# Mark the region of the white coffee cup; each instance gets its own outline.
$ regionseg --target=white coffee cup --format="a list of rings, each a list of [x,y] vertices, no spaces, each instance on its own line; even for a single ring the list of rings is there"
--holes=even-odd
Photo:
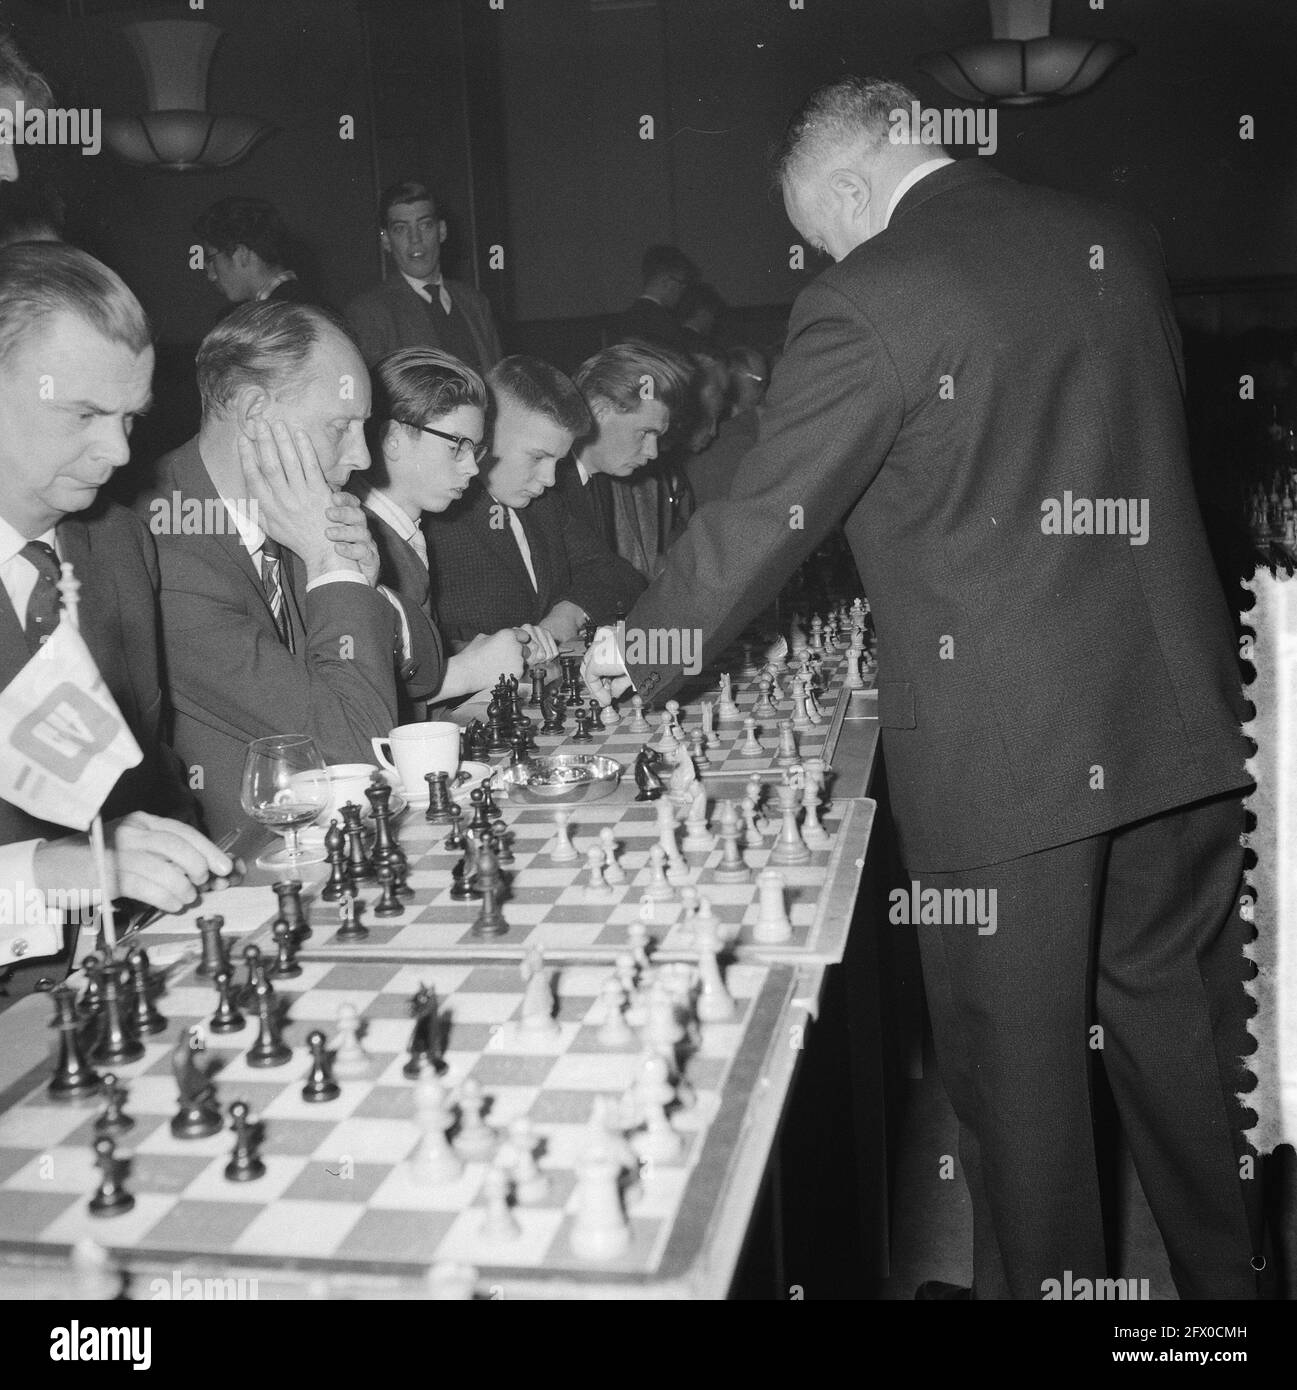
[[[375,764],[350,763],[330,765],[326,768],[330,785],[330,797],[329,804],[316,820],[317,824],[327,827],[331,818],[341,819],[341,807],[348,802],[354,802],[366,813],[370,810],[363,791],[370,785],[371,775],[382,770]]]
[[[408,797],[426,793],[425,775],[429,773],[446,772],[453,779],[459,768],[460,756],[460,727],[452,721],[431,721],[395,727],[388,737],[371,739],[375,754],[384,768],[397,775]]]

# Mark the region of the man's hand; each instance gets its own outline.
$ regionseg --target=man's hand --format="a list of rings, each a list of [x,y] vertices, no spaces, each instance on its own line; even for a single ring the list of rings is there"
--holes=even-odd
[[[616,629],[603,627],[597,630],[595,637],[582,662],[581,675],[583,682],[593,698],[603,707],[630,689],[632,684],[619,648]]]
[[[526,647],[525,655],[530,666],[542,665],[557,656],[559,648],[558,639],[546,628],[540,625],[524,624],[516,630],[524,635],[523,640]]]
[[[326,480],[309,437],[300,429],[291,432],[282,421],[271,424],[259,419],[254,439],[238,436],[238,451],[249,499],[257,503],[258,521],[268,536],[295,552],[306,564],[308,581],[332,570],[353,568],[360,573],[360,563],[338,553],[326,532],[330,523],[326,515],[334,503],[335,493]]]
[[[214,878],[227,878],[235,872],[234,861],[199,832],[184,823],[143,812],[135,812],[104,825],[110,888],[113,897],[130,897],[166,912],[178,912],[197,898],[198,889]],[[45,891],[98,889],[99,883],[93,852],[86,836],[71,836],[41,844],[35,852],[35,885]]]
[[[524,665],[521,629],[508,628],[491,635],[480,634],[462,647],[447,663],[446,674],[435,698],[439,700],[489,690],[502,675],[521,677]]]
[[[379,553],[368,526],[367,519],[359,501],[349,492],[333,492],[330,506],[324,512],[329,523],[324,531],[338,556],[357,563],[371,588],[377,583],[380,567]]]
[[[567,600],[559,600],[553,607],[548,614],[541,618],[539,626],[545,628],[560,643],[573,640],[578,636],[581,626],[589,620],[585,611],[576,604]]]

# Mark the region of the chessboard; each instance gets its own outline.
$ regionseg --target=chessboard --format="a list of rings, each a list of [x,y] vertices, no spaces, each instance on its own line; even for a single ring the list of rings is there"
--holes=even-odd
[[[210,1031],[218,994],[196,974],[192,953],[155,973],[154,1005],[167,1019],[136,1060],[112,1067],[130,1128],[115,1135],[116,1153],[94,1153],[103,1094],[77,1102],[50,1098],[51,1057],[0,1095],[0,1281],[29,1290],[71,1277],[72,1251],[131,1271],[133,1290],[147,1298],[150,1273],[201,1270],[288,1282],[299,1298],[579,1296],[583,1281],[598,1283],[599,1296],[725,1296],[710,1261],[718,1220],[737,1224],[723,1242],[736,1258],[758,1174],[732,1193],[739,1140],[772,1140],[795,1063],[787,1029],[806,1020],[792,1008],[804,981],[790,967],[731,961],[720,980],[733,1008],[725,1021],[699,1022],[698,989],[708,969],[643,963],[635,993],[613,994],[627,1008],[650,987],[650,1016],[676,1022],[679,1042],[663,1048],[659,1022],[627,1029],[618,1043],[604,1037],[611,974],[608,962],[567,962],[542,981],[546,1031],[530,1032],[536,994],[514,962],[304,962],[299,977],[272,981],[280,1033],[292,1056],[279,1066],[255,1068],[247,1060],[259,1024],[254,1010],[238,1034]],[[172,1134],[179,1093],[175,1057],[187,1048],[209,1080],[227,1128],[196,1139]],[[367,1074],[336,1078],[337,1097],[308,1103],[303,1090],[314,1061],[306,1039],[317,1028],[327,1036],[340,1073],[342,1048]],[[261,1176],[236,1182],[225,1172],[237,1141],[228,1127],[234,1102],[247,1104]],[[424,1039],[437,1039],[413,1081],[403,1072],[419,1032],[411,1001],[422,988],[436,992]],[[88,1201],[103,1190],[107,1169],[133,1201],[127,1210],[92,1216]],[[645,1144],[652,1098],[660,1102],[654,1145]],[[605,1248],[610,1212],[621,1237]],[[88,1053],[97,1024],[90,1020],[80,1046]]]
[[[774,816],[761,845],[742,849],[751,877],[744,883],[721,883],[713,878],[724,854],[719,842],[704,853],[681,851],[689,872],[675,877],[671,896],[648,907],[641,902],[651,881],[650,850],[658,841],[657,803],[628,802],[619,797],[569,807],[568,835],[579,857],[571,863],[554,863],[550,855],[558,840],[554,812],[547,808],[500,803],[514,861],[506,867],[508,888],[500,906],[508,929],[503,935],[482,939],[472,933],[480,904],[451,898],[452,872],[461,855],[444,848],[445,828],[427,824],[416,809],[399,828],[399,843],[409,862],[408,885],[415,891],[400,917],[378,918],[371,909],[379,894],[371,887],[361,893],[360,919],[369,936],[354,944],[337,939],[338,912],[309,885],[303,897],[314,934],[306,949],[312,957],[348,958],[375,952],[402,958],[469,955],[515,957],[534,945],[556,957],[625,951],[633,923],[643,922],[662,953],[688,951],[694,948],[691,888],[719,920],[721,937],[738,958],[833,963],[842,958],[875,807],[866,799],[834,803],[820,816],[829,844],[812,850],[806,863],[781,867],[790,935],[780,943],[762,942],[756,930],[761,906],[757,874],[769,865],[780,823]],[[612,830],[626,882],[591,892],[584,850],[599,843],[603,828]],[[267,890],[267,915],[273,912],[274,896]],[[716,804],[712,803],[712,830],[716,830]]]

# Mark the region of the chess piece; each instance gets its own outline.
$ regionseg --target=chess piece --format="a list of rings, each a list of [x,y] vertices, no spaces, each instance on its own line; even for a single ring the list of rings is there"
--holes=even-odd
[[[545,691],[545,671],[543,666],[538,665],[531,668],[530,674],[531,686],[530,696],[527,702],[528,708],[540,708]]]
[[[403,915],[405,909],[396,892],[396,870],[388,857],[377,862],[375,873],[381,888],[380,897],[372,909],[375,917],[387,917]]]
[[[541,702],[543,721],[541,727],[541,734],[554,734],[563,732],[562,711],[561,703],[553,697],[546,695]]]
[[[266,1165],[259,1153],[262,1126],[249,1118],[249,1106],[244,1100],[236,1100],[229,1107],[230,1127],[235,1136],[234,1148],[224,1170],[225,1179],[232,1182],[254,1181],[265,1175]]]
[[[691,736],[689,742],[690,756],[696,767],[703,768],[710,766],[710,759],[707,755],[704,736],[701,731],[695,731]]]
[[[621,716],[615,706],[610,703],[602,708],[598,716],[600,724],[605,728],[615,728],[620,721]]]
[[[296,961],[297,939],[287,918],[281,916],[276,919],[272,927],[272,935],[277,947],[276,957],[269,970],[269,974],[275,978],[296,978],[302,974],[302,968]]]
[[[121,965],[111,962],[103,970],[99,981],[102,997],[98,1038],[89,1055],[91,1062],[115,1067],[133,1062],[145,1054],[144,1044],[130,1031],[121,994]]]
[[[659,755],[673,757],[678,740],[677,736],[679,704],[674,700],[666,702],[658,740],[651,746]]]
[[[719,820],[719,833],[723,847],[722,860],[712,872],[713,881],[720,883],[741,883],[750,881],[750,872],[740,853],[738,842],[740,832],[738,819],[733,801],[726,801],[722,804]],[[745,798],[745,807],[750,804],[750,798]],[[757,844],[762,843],[758,837]]]
[[[694,791],[685,826],[685,835],[681,846],[685,853],[707,853],[714,847],[714,838],[709,831],[705,790],[699,784]]]
[[[619,861],[619,845],[616,839],[615,832],[611,826],[605,825],[600,829],[599,836],[604,855],[604,881],[615,886],[623,885],[627,880],[626,873]]]
[[[602,1046],[623,1047],[633,1041],[635,1036],[625,1019],[624,1012],[627,1000],[621,985],[615,977],[609,977],[601,988],[601,1000],[603,1012],[603,1020],[597,1032],[597,1040]]]
[[[424,779],[429,789],[428,807],[425,813],[425,822],[440,825],[446,825],[452,822],[451,808],[453,804],[449,784],[449,774],[444,771],[425,773]]]
[[[743,717],[741,711],[733,697],[732,680],[728,672],[720,677],[719,696],[716,712],[716,717],[719,723],[736,723]]]
[[[96,1138],[93,1145],[96,1156],[94,1162],[101,1174],[101,1178],[88,1204],[89,1213],[96,1217],[111,1217],[129,1212],[135,1206],[135,1198],[124,1188],[124,1179],[128,1166],[127,1160],[116,1157],[115,1141],[107,1135]]]
[[[503,876],[498,866],[497,857],[489,840],[480,846],[477,858],[476,887],[482,898],[482,907],[471,929],[471,935],[477,938],[489,938],[507,934],[509,928],[499,905],[504,891]]]
[[[772,699],[772,694],[774,682],[772,678],[763,678],[758,682],[759,697],[753,707],[752,714],[758,720],[777,719],[777,709]]]
[[[61,984],[52,991],[55,1007],[55,1018],[52,1025],[59,1030],[59,1053],[54,1073],[46,1092],[55,1100],[80,1100],[94,1095],[100,1090],[101,1079],[82,1053],[76,996],[71,986]]]
[[[331,819],[324,837],[326,857],[330,866],[329,878],[320,893],[321,901],[336,902],[347,893],[350,885],[345,836],[336,819]]]
[[[590,731],[591,715],[583,709],[578,709],[575,714],[576,728],[575,732],[571,735],[570,742],[575,743],[588,743],[594,741]]]
[[[658,1053],[646,1057],[636,1088],[646,1127],[644,1132],[636,1136],[633,1146],[640,1157],[652,1163],[670,1164],[679,1161],[683,1150],[683,1141],[671,1124],[666,1108],[675,1100],[675,1092],[670,1080],[669,1061]]]
[[[634,766],[634,779],[637,789],[636,801],[655,801],[662,795],[663,784],[656,768],[656,755],[650,747],[643,746],[636,758]]]
[[[340,900],[338,910],[339,924],[334,937],[335,942],[354,943],[369,939],[369,930],[359,920],[360,907],[355,894],[355,887],[353,884],[350,891]]]
[[[485,1209],[480,1235],[482,1239],[492,1244],[506,1244],[521,1236],[521,1228],[509,1205],[509,1176],[500,1168],[493,1166],[485,1174],[482,1187]]]
[[[502,819],[496,819],[492,824],[493,844],[496,855],[497,863],[503,867],[511,865],[516,861],[512,849],[513,833],[509,829],[506,822]]]
[[[218,1000],[216,1011],[209,1021],[208,1026],[211,1031],[217,1034],[225,1034],[240,1031],[245,1027],[245,1018],[233,1001],[232,976],[227,967],[218,972],[215,978]]]
[[[719,962],[719,944],[714,929],[710,925],[698,931],[698,940],[700,989],[695,1007],[698,1018],[702,1023],[725,1022],[733,1018],[736,1011],[734,1001],[727,990]]]
[[[236,997],[240,1006],[246,1007],[255,1005],[256,994],[258,986],[265,981],[265,975],[260,948],[254,944],[250,943],[244,947],[243,955],[246,972],[246,978]]]
[[[630,1230],[623,1210],[620,1186],[621,1166],[610,1156],[598,1152],[584,1158],[579,1165],[576,1198],[576,1213],[572,1223],[569,1239],[572,1250],[581,1259],[596,1262],[605,1262],[618,1258],[628,1250],[630,1243]]]
[[[224,943],[221,935],[224,925],[224,918],[219,915],[198,917],[197,926],[201,941],[201,960],[195,971],[196,976],[209,979],[214,978],[217,973],[227,967],[227,958]]]
[[[765,751],[757,736],[756,728],[757,722],[753,716],[744,717],[743,722],[745,737],[739,751],[742,756],[747,757],[761,756]]]
[[[627,928],[627,941],[637,973],[641,978],[646,975],[650,968],[650,953],[654,944],[645,921],[643,911],[640,919],[630,923]],[[652,901],[641,899],[641,908],[646,906],[651,910]]]
[[[558,809],[552,813],[556,830],[555,843],[549,854],[551,861],[555,863],[571,863],[579,859],[579,855],[572,843],[569,831],[570,815],[566,810]]]
[[[343,819],[343,832],[346,839],[348,879],[355,885],[373,880],[374,872],[372,863],[365,851],[361,809],[357,803],[347,802],[340,809]]]
[[[769,861],[771,865],[784,866],[801,864],[810,861],[810,851],[802,840],[798,825],[798,807],[799,793],[795,787],[780,787],[782,823],[775,845],[771,849]]]
[[[782,767],[790,767],[798,761],[797,745],[792,720],[780,720],[778,725],[779,735],[778,753],[776,759],[777,764]]]
[[[336,1031],[332,1046],[334,1050],[333,1075],[341,1080],[366,1079],[371,1073],[371,1062],[360,1040],[360,1021],[356,1006],[344,1001],[337,1009]]]
[[[600,845],[592,845],[585,850],[587,880],[585,888],[585,897],[587,901],[611,901],[613,897],[612,891],[605,879],[603,866],[604,860],[604,851]]]
[[[786,910],[784,893],[785,883],[783,874],[776,868],[765,868],[758,873],[759,908],[757,920],[752,930],[752,938],[755,943],[766,945],[778,944],[788,941],[792,936],[792,927]]]
[[[627,730],[632,733],[639,734],[649,732],[651,727],[644,714],[644,702],[642,697],[637,694],[632,697],[631,704],[632,712],[630,720],[627,726]]]
[[[289,1061],[293,1051],[282,1039],[275,1000],[269,984],[263,981],[258,986],[256,993],[256,1007],[259,1020],[258,1035],[245,1057],[246,1064],[255,1068],[267,1068],[283,1065]]]
[[[470,1076],[458,1088],[459,1125],[453,1142],[459,1153],[465,1158],[471,1160],[485,1160],[490,1158],[496,1147],[496,1135],[484,1118],[486,1099],[478,1082]]]
[[[439,1058],[439,1016],[436,993],[431,987],[421,984],[408,1006],[414,1023],[408,1046],[408,1058],[402,1069],[402,1074],[406,1079],[415,1080],[426,1070],[439,1071],[445,1069]]]
[[[530,947],[520,965],[520,969],[525,985],[520,1026],[524,1033],[534,1038],[542,1038],[559,1035],[559,1024],[553,1016],[554,1005],[553,988],[550,973],[545,967],[543,954],[538,947]]]
[[[102,1005],[102,981],[103,963],[98,955],[89,954],[82,961],[82,972],[86,978],[86,987],[76,1004],[78,1015],[87,1023],[98,1018]]]
[[[197,1055],[203,1047],[199,1028],[190,1025],[181,1035],[171,1051],[171,1069],[177,1084],[180,1108],[170,1121],[170,1132],[174,1137],[182,1139],[202,1138],[219,1132],[223,1123],[221,1112],[215,1100],[215,1088],[205,1069],[200,1066]]]
[[[341,1093],[341,1088],[334,1079],[324,1033],[317,1029],[309,1034],[307,1040],[312,1059],[306,1082],[301,1091],[302,1100],[309,1103],[323,1103],[337,1098]]]
[[[465,849],[467,842],[461,827],[463,812],[461,807],[453,801],[448,810],[448,817],[452,828],[443,842],[443,847],[448,851],[462,853]]]
[[[507,1147],[509,1161],[508,1168],[513,1181],[515,1199],[519,1205],[534,1206],[543,1203],[549,1194],[550,1183],[548,1177],[540,1168],[536,1159],[537,1137],[527,1116],[518,1116],[509,1125]]]
[[[279,916],[287,920],[295,946],[310,938],[313,934],[308,922],[301,900],[303,886],[300,881],[291,880],[273,884],[273,890],[277,896],[279,904]]]
[[[434,1070],[425,1068],[417,1078],[414,1093],[415,1118],[422,1135],[409,1161],[409,1170],[412,1181],[422,1185],[441,1186],[455,1182],[463,1174],[463,1162],[450,1143],[447,1135],[451,1122],[451,1115],[444,1086]]]
[[[667,856],[664,848],[658,842],[650,846],[648,853],[650,870],[650,879],[644,891],[644,896],[654,901],[672,901],[675,897],[675,892],[667,876],[666,869]]]
[[[665,852],[669,874],[674,873],[681,876],[687,869],[676,838],[676,823],[674,809],[669,802],[659,802],[657,810],[658,843]]]

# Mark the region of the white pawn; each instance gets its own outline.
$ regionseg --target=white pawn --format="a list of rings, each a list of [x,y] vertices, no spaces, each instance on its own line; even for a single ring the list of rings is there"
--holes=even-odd
[[[788,941],[793,934],[786,908],[784,895],[785,883],[783,875],[778,869],[767,868],[758,873],[759,906],[758,917],[752,932],[752,939],[759,944],[777,944]]]
[[[759,825],[756,808],[756,803],[750,794],[742,798],[741,805],[745,825],[744,835],[746,843],[749,848],[760,847],[765,843]]]
[[[681,846],[686,853],[707,852],[714,848],[715,840],[709,830],[707,814],[706,793],[702,786],[697,786],[692,798],[685,826],[685,835]]]
[[[641,895],[638,910],[638,922],[648,925],[655,924],[657,917],[654,900],[646,893]]]
[[[630,1231],[622,1205],[620,1186],[620,1167],[614,1160],[597,1154],[580,1162],[575,1198],[576,1210],[569,1238],[572,1250],[581,1259],[592,1261],[608,1261],[623,1255],[630,1246]]]
[[[359,1040],[359,1015],[354,1005],[346,1002],[339,1005],[337,1013],[337,1030],[332,1045],[334,1050],[333,1075],[338,1080],[361,1079],[369,1076],[371,1069],[370,1059]]]
[[[601,987],[601,999],[603,1011],[603,1019],[597,1033],[597,1039],[602,1046],[621,1047],[634,1040],[634,1034],[625,1018],[624,1012],[626,996],[622,986],[616,978],[608,978]]]
[[[742,717],[741,712],[733,697],[731,676],[727,673],[721,676],[717,712],[717,719],[722,722],[736,722]]]
[[[638,976],[648,972],[651,966],[650,953],[653,941],[645,923],[641,920],[630,922],[627,929],[627,939]]]
[[[521,1228],[512,1211],[509,1199],[509,1179],[507,1173],[500,1167],[493,1166],[486,1171],[483,1183],[485,1210],[481,1230],[481,1237],[491,1243],[505,1244],[517,1239],[521,1234]]]
[[[632,713],[630,721],[627,727],[630,732],[639,734],[650,731],[651,726],[644,716],[644,702],[642,697],[637,694],[631,700]]]
[[[537,1138],[529,1118],[521,1116],[512,1121],[509,1128],[508,1146],[511,1152],[511,1173],[514,1183],[515,1200],[521,1205],[532,1206],[542,1204],[548,1195],[550,1186],[548,1177],[539,1167],[536,1157]]]
[[[612,827],[605,825],[600,829],[600,840],[604,855],[604,879],[609,884],[620,885],[626,883],[626,874],[618,860],[619,847]]]
[[[677,744],[676,731],[672,706],[678,711],[678,703],[674,701],[668,701],[664,714],[658,738],[651,746],[658,752],[668,757],[673,755]]]
[[[818,793],[812,788],[808,787],[808,794],[805,802],[806,810],[803,824],[801,828],[804,844],[813,849],[825,849],[831,844],[831,837],[821,824],[819,819],[820,807]]]
[[[756,719],[750,716],[743,719],[745,738],[739,751],[742,756],[759,756],[765,751],[757,736],[756,729]]]
[[[444,1087],[432,1068],[424,1068],[416,1082],[414,1100],[416,1120],[421,1132],[419,1141],[409,1161],[410,1176],[416,1184],[440,1186],[456,1182],[463,1173],[463,1162],[448,1141],[447,1134],[451,1119]]]
[[[601,846],[596,845],[586,848],[586,868],[588,879],[585,890],[586,901],[609,901],[612,897],[612,892],[605,878],[603,863],[604,859],[604,851]]]
[[[675,1098],[669,1075],[669,1064],[666,1058],[653,1054],[645,1058],[637,1086],[637,1092],[646,1128],[645,1132],[637,1136],[634,1146],[640,1157],[653,1163],[674,1163],[680,1159],[683,1147],[681,1136],[674,1130],[667,1114],[667,1107]]]
[[[661,844],[655,843],[649,847],[650,880],[644,891],[644,896],[654,901],[672,901],[675,897],[675,890],[671,885],[666,873],[667,853]]]
[[[726,988],[719,962],[719,942],[714,928],[710,924],[700,928],[698,934],[700,989],[696,1005],[697,1016],[702,1023],[726,1022],[734,1017],[735,1005]]]
[[[539,948],[531,947],[519,967],[526,985],[522,1005],[521,1027],[524,1032],[536,1038],[556,1036],[561,1031],[553,1015],[554,1001],[550,972],[545,968],[543,954]]]
[[[484,1121],[485,1099],[480,1084],[470,1076],[458,1087],[458,1103],[461,1121],[453,1144],[460,1154],[469,1160],[484,1160],[490,1157],[496,1146],[495,1132]]]
[[[657,843],[663,851],[667,861],[669,871],[680,872],[687,868],[680,851],[676,836],[676,819],[674,809],[669,801],[659,800],[656,804],[658,839]]]
[[[718,943],[724,934],[723,926],[713,911],[710,901],[705,895],[700,895],[698,907],[693,922],[696,943],[700,943],[706,934],[710,934]]]
[[[614,727],[619,723],[620,717],[618,712],[611,703],[602,708],[599,718],[602,726],[606,728],[610,728]]]
[[[571,817],[566,810],[555,810],[553,818],[556,829],[555,843],[549,854],[551,861],[557,863],[570,863],[579,859],[579,855],[571,841],[568,828]]]
[[[706,752],[704,735],[699,731],[695,731],[691,736],[689,741],[690,755],[696,767],[706,767],[710,765],[710,759]]]

